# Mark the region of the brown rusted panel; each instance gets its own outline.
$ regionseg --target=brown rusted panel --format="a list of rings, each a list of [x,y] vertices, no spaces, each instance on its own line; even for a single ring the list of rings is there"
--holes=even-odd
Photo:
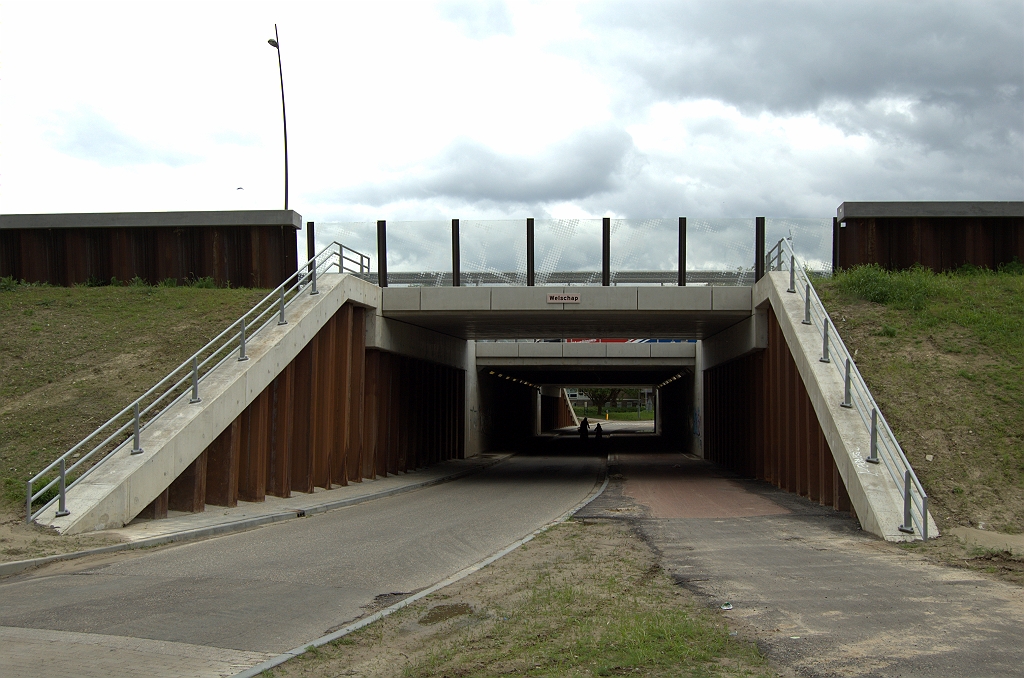
[[[335,372],[336,366],[336,334],[338,314],[335,314],[320,330],[315,338],[317,345],[316,362],[312,368],[317,376],[317,387],[312,405],[314,419],[312,428],[315,440],[313,451],[313,484],[318,487],[331,489],[330,458],[335,442],[335,409],[337,381]]]
[[[839,511],[852,512],[852,506],[848,492],[837,468],[834,474],[835,494],[835,509]]]
[[[269,446],[268,471],[266,492],[271,495],[286,498],[291,495],[291,475],[293,463],[292,458],[295,433],[294,420],[294,388],[296,367],[294,359],[272,382],[270,407],[271,435]]]
[[[809,448],[807,431],[810,424],[808,414],[809,400],[802,380],[797,372],[795,400],[796,440],[796,479],[794,492],[802,496],[808,496],[808,464]]]
[[[361,461],[363,477],[373,479],[377,474],[378,465],[377,452],[378,428],[377,423],[379,404],[380,351],[370,350],[364,348],[365,356],[365,379],[363,403],[363,441]]]
[[[821,495],[820,476],[820,464],[821,456],[820,445],[822,440],[821,429],[809,398],[804,401],[807,412],[807,425],[805,430],[807,453],[807,497],[812,501],[819,501]]]
[[[398,440],[397,461],[397,467],[400,472],[407,472],[411,470],[414,463],[410,458],[410,424],[413,413],[412,409],[411,386],[414,376],[410,368],[412,361],[404,356],[396,356],[397,361],[395,379],[399,395],[396,409],[395,422]]]
[[[818,446],[819,452],[819,461],[820,493],[819,504],[826,505],[832,506],[835,502],[834,471],[836,468],[835,462],[828,445],[823,432],[819,427],[818,436],[819,442]]]
[[[391,443],[391,411],[393,404],[392,378],[391,374],[392,364],[391,354],[380,352],[378,357],[379,367],[379,386],[377,424],[377,475],[383,477],[395,471],[392,464]]]
[[[272,383],[244,410],[241,416],[239,478],[239,499],[244,501],[261,502],[265,500],[267,477],[269,431],[271,424],[269,411]]]
[[[240,449],[240,433],[241,417],[237,417],[207,448],[207,481],[206,504],[233,507],[237,505]]]
[[[168,495],[168,506],[170,510],[190,512],[201,512],[205,510],[206,488],[207,453],[205,449],[170,485]]]
[[[160,494],[138,514],[138,518],[161,519],[167,518],[168,512],[168,499],[169,491],[166,489]]]
[[[1017,257],[1024,258],[1024,252],[1020,247],[1024,234],[1024,217],[891,217],[887,218],[850,218],[838,232],[839,265],[842,269],[863,264],[877,264],[888,269],[905,269],[917,264],[938,271],[954,269],[966,264],[994,268]]]
[[[401,362],[400,357],[389,353],[390,402],[388,408],[388,443],[389,447],[388,456],[388,473],[393,474],[404,470],[399,464],[401,437],[399,420],[401,416],[402,394],[400,375]]]
[[[346,433],[346,468],[349,481],[360,482],[364,476],[363,449],[363,411],[365,395],[365,308],[353,307],[351,313],[351,331],[349,341],[350,362],[349,393],[347,402],[348,410],[346,419],[348,426]]]
[[[347,485],[349,481],[348,455],[349,433],[351,426],[352,372],[352,352],[353,308],[351,304],[345,304],[335,315],[336,326],[335,333],[335,363],[332,371],[334,400],[332,412],[334,443],[331,449],[330,460],[330,476],[332,484]]]
[[[293,361],[294,368],[293,413],[293,429],[291,453],[291,469],[290,490],[309,494],[313,491],[312,476],[313,461],[312,410],[312,398],[317,386],[313,371],[313,354],[316,347],[315,339],[308,343]]]

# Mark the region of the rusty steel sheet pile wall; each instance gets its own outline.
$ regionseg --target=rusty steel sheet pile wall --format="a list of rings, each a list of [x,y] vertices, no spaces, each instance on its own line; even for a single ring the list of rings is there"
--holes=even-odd
[[[1016,257],[1024,262],[1024,217],[895,217],[891,218],[848,218],[844,224],[834,229],[836,268],[844,269],[863,264],[877,264],[889,270],[907,269],[917,264],[939,272],[955,269],[966,264],[995,269],[1001,264],[1010,262]]]
[[[123,282],[139,277],[152,285],[171,279],[180,284],[209,276],[219,286],[275,288],[297,269],[296,229],[290,225],[63,228],[6,228],[0,231],[0,277],[65,286],[90,283],[107,285],[113,277]]]
[[[842,511],[853,511],[852,505],[796,365],[773,310],[768,308],[768,348],[704,371],[705,457],[744,477],[768,481],[780,488]]]
[[[540,402],[541,406],[541,430],[546,431],[573,426],[575,422],[567,399],[561,395],[559,397],[544,395],[542,393]]]
[[[240,501],[261,502],[267,496],[290,497],[292,492],[311,493],[316,488],[327,489],[381,476],[411,471],[441,461],[464,457],[462,413],[465,396],[465,372],[455,368],[365,347],[367,309],[347,302],[263,391],[143,513],[145,517],[164,518],[169,510],[202,512],[206,504],[233,507]]]

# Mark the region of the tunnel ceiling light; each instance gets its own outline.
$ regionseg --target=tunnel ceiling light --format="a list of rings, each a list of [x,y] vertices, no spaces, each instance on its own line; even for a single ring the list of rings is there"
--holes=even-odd
[[[494,371],[490,371],[489,373],[490,375],[494,375],[495,373]]]

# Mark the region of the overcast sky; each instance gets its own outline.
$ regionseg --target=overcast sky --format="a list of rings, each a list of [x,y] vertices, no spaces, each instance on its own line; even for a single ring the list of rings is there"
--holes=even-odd
[[[863,200],[1019,200],[1024,198],[1024,2],[731,2],[542,2],[118,3],[0,2],[0,209],[3,213],[272,208],[283,206],[281,117],[277,54],[266,42],[279,24],[289,122],[290,206],[310,221],[549,217],[831,217],[841,202]]]

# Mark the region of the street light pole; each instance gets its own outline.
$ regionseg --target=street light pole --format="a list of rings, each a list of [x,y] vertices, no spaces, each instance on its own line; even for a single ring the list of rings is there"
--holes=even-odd
[[[288,162],[287,139],[287,131],[284,90],[283,81],[283,75],[277,25],[275,23],[275,38],[268,40],[268,43],[277,50],[281,88],[283,129],[284,133],[284,209],[288,210]]]

